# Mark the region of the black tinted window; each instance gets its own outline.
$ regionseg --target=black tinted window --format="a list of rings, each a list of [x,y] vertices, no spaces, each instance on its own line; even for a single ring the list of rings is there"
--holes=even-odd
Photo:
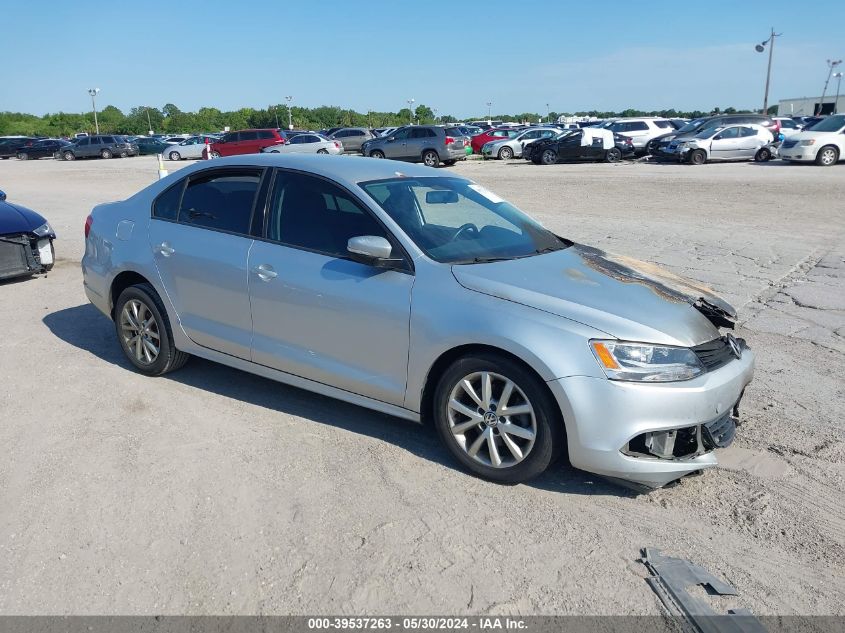
[[[258,140],[258,131],[246,131],[239,133],[239,141],[245,141]]]
[[[453,136],[459,136],[466,135],[462,129],[460,128],[454,127],[452,128],[446,128],[445,131],[446,135]]]
[[[154,202],[152,216],[157,218],[176,221],[178,215],[180,199],[184,188],[184,180],[172,186],[159,196]]]
[[[755,129],[748,127],[740,127],[739,130],[739,137],[745,137],[756,136],[757,132]]]
[[[258,138],[263,139],[274,139],[275,135],[270,131],[264,130],[258,132]]]
[[[387,236],[377,220],[350,195],[338,186],[323,179],[302,174],[279,172],[276,178],[267,233],[268,238],[282,243],[339,257],[347,257],[347,243],[350,238],[365,235]]]
[[[104,144],[111,144],[115,143],[115,138],[110,136],[105,136],[101,138],[101,142]]]
[[[90,139],[86,137],[87,138],[82,138],[77,141],[77,146],[82,146],[89,145]]]
[[[738,137],[740,128],[736,127],[733,127],[722,130],[719,134],[716,135],[715,139],[730,139]]]
[[[655,125],[660,128],[666,129],[673,128],[672,122],[668,121],[655,121]]]
[[[193,179],[189,182],[182,199],[178,218],[180,222],[206,228],[244,234],[248,234],[254,200],[259,186],[260,174],[259,170],[235,170],[218,172]]]

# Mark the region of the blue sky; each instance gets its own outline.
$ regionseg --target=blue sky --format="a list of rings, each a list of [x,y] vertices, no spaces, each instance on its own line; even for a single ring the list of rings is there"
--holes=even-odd
[[[547,0],[424,1],[384,0],[237,1],[203,0],[82,1],[6,0],[3,10],[4,31],[33,44],[24,51],[5,47],[0,109],[37,113],[88,110],[88,87],[101,87],[98,106],[115,105],[125,110],[141,103],[160,107],[169,101],[188,111],[207,104],[225,110],[246,106],[263,107],[292,95],[296,106],[338,105],[363,110],[398,111],[411,98],[459,118],[486,114],[486,101],[493,101],[493,114],[552,110],[557,111],[679,108],[708,110],[715,106],[760,108],[762,104],[767,55],[754,52],[754,45],[767,37],[771,26],[785,34],[776,43],[770,100],[820,94],[827,70],[825,60],[845,58],[845,2],[801,3],[793,1],[612,1],[588,3]]]

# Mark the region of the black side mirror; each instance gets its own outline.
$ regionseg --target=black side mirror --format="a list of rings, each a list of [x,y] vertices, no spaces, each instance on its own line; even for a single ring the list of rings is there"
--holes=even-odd
[[[5,201],[7,197],[5,191],[4,193],[1,189],[0,192],[0,202]]]

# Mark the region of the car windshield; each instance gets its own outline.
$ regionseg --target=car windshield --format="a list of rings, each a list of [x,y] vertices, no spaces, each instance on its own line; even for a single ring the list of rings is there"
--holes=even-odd
[[[684,125],[679,129],[677,130],[678,134],[691,132],[696,130],[702,126],[705,123],[706,119],[696,119]]]
[[[497,195],[470,181],[453,177],[403,178],[398,178],[360,183],[360,185],[373,199],[429,257],[441,263],[462,264],[521,258],[566,248],[571,244],[559,238]]]
[[[825,118],[808,128],[809,131],[820,132],[837,132],[845,126],[845,115],[836,115]]]

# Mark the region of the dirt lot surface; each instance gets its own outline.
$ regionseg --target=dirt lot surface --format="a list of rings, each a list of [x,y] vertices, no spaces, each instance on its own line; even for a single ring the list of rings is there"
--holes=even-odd
[[[733,447],[720,452],[722,467],[645,496],[562,466],[531,484],[508,487],[483,482],[457,470],[429,429],[196,359],[179,372],[154,380],[134,373],[121,355],[111,323],[85,301],[79,265],[84,218],[95,203],[124,198],[156,179],[155,159],[144,157],[119,161],[0,161],[0,186],[11,199],[45,214],[59,233],[57,267],[48,276],[0,284],[0,614],[319,614],[489,613],[550,614],[657,614],[662,610],[637,560],[640,547],[651,546],[698,563],[737,587],[740,596],[712,603],[719,609],[745,605],[758,614],[845,614],[845,503],[845,381],[845,167],[789,166],[781,163],[690,166],[632,163],[536,167],[522,162],[458,164],[453,170],[487,186],[571,239],[661,264],[678,273],[709,284],[740,309],[740,333],[757,352],[758,372],[743,401],[743,424]]]

